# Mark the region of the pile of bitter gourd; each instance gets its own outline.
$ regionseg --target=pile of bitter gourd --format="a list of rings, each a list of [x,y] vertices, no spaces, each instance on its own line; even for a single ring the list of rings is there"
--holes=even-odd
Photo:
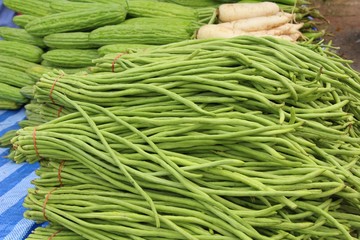
[[[230,39],[190,40],[140,51],[98,59],[92,73],[80,72],[72,75],[57,70],[43,75],[28,96],[33,99],[26,107],[28,119],[20,123],[22,127],[11,140],[13,148],[9,157],[17,162],[41,162],[34,189],[30,189],[24,203],[26,217],[39,222],[50,221],[50,226],[37,228],[27,239],[112,239],[157,240],[182,239],[203,240],[274,239],[358,239],[360,224],[359,124],[360,84],[359,73],[351,69],[346,61],[331,52],[326,46],[294,44],[280,39],[252,37],[239,37]]]

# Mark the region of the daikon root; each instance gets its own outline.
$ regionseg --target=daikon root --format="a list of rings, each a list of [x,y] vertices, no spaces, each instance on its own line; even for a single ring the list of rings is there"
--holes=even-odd
[[[274,15],[268,16],[255,17],[228,22],[218,24],[220,25],[234,29],[238,30],[247,31],[255,31],[266,30],[274,28],[280,26],[289,22],[295,17],[293,16],[295,15],[281,12]]]
[[[196,38],[199,39],[218,38],[229,38],[233,37],[238,36],[238,35],[240,31],[235,32],[233,29],[226,27],[222,26],[219,24],[208,24],[202,26],[198,29]]]
[[[232,29],[224,26],[220,24],[210,24],[200,27],[197,33],[197,39],[220,38],[230,38],[240,36],[256,36],[260,37],[267,36],[271,36],[278,37],[292,41],[296,41],[301,35],[301,33],[299,30],[303,24],[294,24],[288,23],[272,29],[248,32],[237,29]]]
[[[250,18],[254,17],[267,16],[273,15],[281,11],[280,10],[279,6],[275,3],[271,2],[261,2],[259,3],[243,3],[225,4],[221,4],[218,9],[218,16],[220,21],[223,22],[228,22],[237,20],[242,19]]]
[[[247,3],[225,4],[220,5],[219,12],[220,23],[216,24],[210,24],[200,27],[197,33],[197,39],[218,38],[229,38],[246,35],[249,36],[272,36],[289,40],[290,41],[295,41],[302,35],[300,30],[303,26],[303,23],[298,24],[294,24],[295,14],[281,12],[279,7],[276,3],[270,2],[262,2],[258,3]]]
[[[290,35],[296,33],[298,33],[300,28],[303,26],[303,23],[296,24],[286,23],[286,24],[270,29],[250,32],[248,33],[255,35],[259,35],[263,34],[270,35]]]

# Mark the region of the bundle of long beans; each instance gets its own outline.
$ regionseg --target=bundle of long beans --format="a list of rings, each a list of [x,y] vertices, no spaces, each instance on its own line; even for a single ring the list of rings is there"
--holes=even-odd
[[[28,209],[24,216],[37,221],[50,221],[53,225],[48,229],[40,229],[32,234],[30,240],[46,234],[54,239],[60,239],[61,228],[74,239],[207,239],[356,239],[359,235],[360,220],[359,167],[360,142],[358,121],[359,117],[360,82],[359,74],[348,67],[347,62],[317,45],[302,46],[270,38],[240,37],[233,39],[190,41],[123,55],[114,59],[104,58],[97,61],[97,69],[108,72],[69,75],[59,71],[44,75],[36,85],[33,103],[27,109],[29,117],[41,125],[23,127],[12,140],[14,148],[9,157],[18,162],[33,162],[41,160],[41,166],[37,173],[41,177],[33,181],[36,187],[30,190],[24,203]]]
[[[59,225],[49,225],[45,227],[39,227],[34,230],[26,239],[29,240],[41,240],[45,239],[70,240],[83,240],[87,239],[83,237]]]

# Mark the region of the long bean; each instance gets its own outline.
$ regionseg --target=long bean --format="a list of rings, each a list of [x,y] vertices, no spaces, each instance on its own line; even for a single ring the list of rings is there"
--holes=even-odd
[[[18,162],[42,162],[38,172],[39,178],[34,180],[35,187],[25,200],[26,217],[38,221],[49,220],[55,224],[53,229],[39,229],[39,235],[47,238],[57,230],[64,229],[63,239],[132,239],[139,240],[166,239],[219,240],[254,239],[353,239],[360,224],[356,216],[360,208],[358,155],[360,144],[359,75],[347,66],[347,62],[315,44],[295,44],[272,38],[239,37],[230,39],[193,40],[151,48],[146,51],[130,52],[116,59],[111,54],[96,60],[94,71],[87,74],[66,74],[55,70],[46,74],[36,83],[33,103],[27,106],[28,119],[23,122],[23,126],[12,139],[13,149],[8,156]]]

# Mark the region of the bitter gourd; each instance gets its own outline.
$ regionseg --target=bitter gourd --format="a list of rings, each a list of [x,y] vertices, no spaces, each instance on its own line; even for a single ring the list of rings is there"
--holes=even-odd
[[[11,56],[15,56],[18,58],[28,61],[36,63],[39,63],[41,60],[41,55],[43,54],[43,50],[40,48],[36,46],[29,44],[12,41],[9,41],[3,40],[1,41],[0,42],[0,53],[3,55]]]
[[[95,48],[98,46],[89,42],[89,32],[70,32],[68,33],[56,33],[45,36],[43,40],[46,45],[51,48],[66,49],[70,48],[73,49],[86,49]]]
[[[13,22],[18,26],[22,28],[26,28],[24,27],[31,21],[35,20],[35,19],[39,17],[31,15],[25,14],[20,14],[22,15],[17,15],[13,17]]]
[[[0,35],[4,40],[13,41],[29,44],[37,46],[42,48],[46,47],[46,46],[41,37],[37,37],[29,34],[25,29],[10,27],[0,27]]]
[[[161,45],[190,39],[198,27],[196,22],[182,19],[166,18],[142,18],[137,18],[129,19],[120,24],[101,27],[92,31],[89,36],[90,42],[103,46],[104,45],[123,43],[134,43],[138,44]]]
[[[28,85],[33,85],[35,82],[28,74],[23,71],[16,70],[4,67],[0,67],[0,82],[3,83],[13,86],[18,87],[22,87]],[[1,93],[1,88],[0,90],[0,95]]]
[[[98,53],[101,55],[105,55],[111,53],[124,53],[129,51],[130,50],[134,50],[145,49],[150,48],[156,46],[154,45],[138,44],[134,44],[128,43],[130,44],[112,44],[103,46],[98,49]]]
[[[0,86],[1,92],[0,97],[0,101],[4,100],[5,101],[13,102],[21,104],[28,102],[28,99],[20,93],[20,88],[8,85],[9,84],[1,83],[0,81]]]
[[[53,49],[55,50],[50,50],[43,54],[43,58],[46,62],[48,64],[51,66],[61,68],[61,67],[70,68],[79,68],[86,67],[94,65],[92,62],[92,60],[100,57],[96,49],[88,49],[84,50],[76,49]]]
[[[79,9],[71,11],[52,14],[46,16],[40,17],[34,20],[29,22],[25,27],[26,31],[33,35],[38,36],[45,36],[54,33],[70,32],[79,31],[86,31],[98,28],[99,27],[108,25],[121,23],[125,20],[127,12],[124,6],[116,5],[116,8],[107,6],[102,8],[97,7],[84,9]]]
[[[48,1],[40,0],[25,0],[27,1],[21,0],[3,0],[3,4],[10,9],[14,10],[16,12],[23,14],[27,14],[35,16],[44,16],[50,13],[50,4]]]
[[[177,4],[171,3],[154,1],[142,0],[132,0],[128,2],[128,15],[131,17],[170,17],[180,19],[188,19],[192,20],[197,21],[198,19],[197,11],[195,9]]]
[[[107,3],[101,3],[93,2],[95,3],[87,2],[74,2],[66,0],[53,0],[50,2],[50,6],[52,13],[56,13],[63,12],[72,11],[75,9],[80,9],[96,7],[105,7],[103,6]]]
[[[27,69],[32,67],[39,66],[38,64],[24,60],[19,58],[6,55],[0,53],[0,66],[4,67],[21,71],[25,71]]]

